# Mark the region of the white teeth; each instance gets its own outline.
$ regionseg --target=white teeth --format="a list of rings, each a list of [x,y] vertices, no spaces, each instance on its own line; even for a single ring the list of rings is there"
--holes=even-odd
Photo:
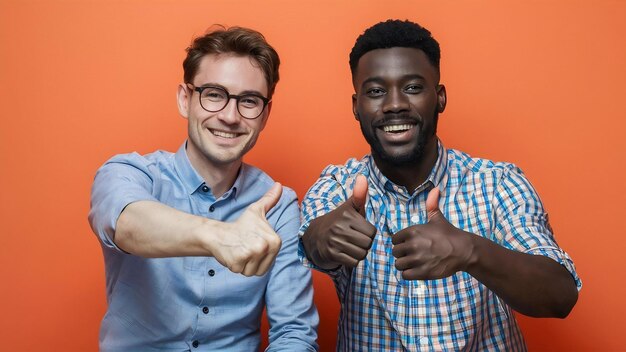
[[[214,135],[226,138],[233,138],[237,137],[237,134],[233,133],[226,132],[214,130],[211,130],[211,131]]]
[[[403,124],[401,125],[392,125],[384,126],[383,129],[386,132],[395,132],[408,130],[412,128],[414,126],[410,124]]]

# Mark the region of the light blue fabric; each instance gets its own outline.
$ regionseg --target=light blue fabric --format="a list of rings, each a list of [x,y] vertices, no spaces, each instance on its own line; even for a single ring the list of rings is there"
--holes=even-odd
[[[269,190],[273,183],[270,177],[255,167],[243,163],[235,185],[217,200],[189,161],[183,144],[176,154],[160,151],[143,156],[136,153],[115,156],[98,169],[93,186],[89,221],[101,244],[105,261],[108,309],[101,325],[100,336],[100,351],[258,351],[260,344],[260,323],[264,306],[270,323],[268,351],[316,351],[318,315],[313,302],[311,272],[300,264],[297,254],[297,232],[300,224],[296,193],[284,187],[280,201],[267,215],[268,220],[282,240],[281,250],[271,270],[262,277],[247,277],[231,272],[211,257],[144,258],[122,252],[112,241],[117,219],[124,208],[132,202],[143,200],[157,201],[182,211],[212,219],[229,222],[236,220],[245,209]]]

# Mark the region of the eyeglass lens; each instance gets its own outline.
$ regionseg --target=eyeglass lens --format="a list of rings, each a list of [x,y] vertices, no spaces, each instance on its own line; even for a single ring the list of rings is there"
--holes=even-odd
[[[207,87],[202,90],[200,97],[200,102],[203,108],[212,112],[216,112],[225,108],[230,99],[228,94],[224,89],[217,87]],[[254,95],[245,94],[237,96],[229,95],[236,99],[238,112],[244,117],[251,119],[260,116],[264,108],[264,103],[262,99]]]

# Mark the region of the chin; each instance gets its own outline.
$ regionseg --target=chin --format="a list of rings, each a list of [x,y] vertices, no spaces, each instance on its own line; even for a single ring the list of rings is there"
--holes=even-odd
[[[422,154],[412,153],[414,154],[396,155],[386,155],[382,158],[393,165],[401,167],[402,166],[408,166],[416,164],[421,160]]]
[[[420,145],[418,145],[407,151],[391,153],[387,151],[379,145],[378,148],[373,148],[373,152],[376,152],[381,160],[383,160],[388,163],[395,166],[404,166],[413,165],[417,163],[422,159],[423,155],[424,147]]]

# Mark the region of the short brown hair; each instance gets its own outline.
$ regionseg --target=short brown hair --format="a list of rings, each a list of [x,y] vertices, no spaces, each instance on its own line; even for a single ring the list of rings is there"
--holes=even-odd
[[[205,56],[211,54],[233,54],[243,56],[249,56],[256,61],[263,72],[268,86],[269,94],[268,98],[272,98],[276,85],[279,80],[279,70],[280,60],[278,55],[274,48],[268,44],[263,35],[257,31],[251,29],[240,27],[234,27],[226,28],[219,25],[219,29],[210,31],[201,37],[195,38],[190,46],[186,49],[187,55],[183,63],[184,75],[184,83],[191,83],[196,74],[200,64],[201,59]]]

